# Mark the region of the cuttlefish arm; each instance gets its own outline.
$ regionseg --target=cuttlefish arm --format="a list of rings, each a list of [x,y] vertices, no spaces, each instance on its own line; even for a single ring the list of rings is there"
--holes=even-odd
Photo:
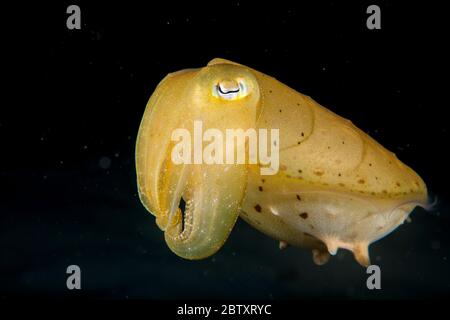
[[[185,137],[177,135],[181,129],[189,133],[189,140],[194,138],[194,122],[201,122],[203,131],[210,129],[221,130],[254,128],[259,104],[259,89],[253,74],[246,69],[231,65],[218,65],[168,75],[157,87],[148,104],[140,126],[136,148],[136,165],[138,180],[139,196],[144,205],[156,218],[157,225],[165,232],[165,240],[172,251],[181,257],[189,259],[200,259],[214,254],[225,242],[239,215],[239,208],[245,193],[247,178],[247,166],[243,164],[196,164],[192,149],[191,164],[173,162],[175,145]],[[179,206],[182,197],[187,204],[183,214]]]

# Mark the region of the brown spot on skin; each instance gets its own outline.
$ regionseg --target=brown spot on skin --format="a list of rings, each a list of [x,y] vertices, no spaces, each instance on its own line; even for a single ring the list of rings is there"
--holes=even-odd
[[[398,182],[396,182],[396,186],[399,187],[402,185]]]
[[[382,193],[387,194],[387,190],[382,190]]]
[[[257,212],[261,213],[262,208],[261,207],[258,203],[257,206],[256,204],[254,208]]]
[[[259,191],[263,192],[261,191],[263,191],[263,187],[261,186],[258,187]]]
[[[285,165],[280,165],[280,170],[283,171],[287,170],[287,166]]]
[[[301,136],[304,137],[304,132],[301,132]]]
[[[300,106],[300,103],[297,103],[297,106]]]
[[[300,141],[297,142],[299,146],[301,143]]]
[[[359,179],[358,182],[360,184],[364,184],[365,182],[365,180],[363,179]]]
[[[369,163],[369,166],[372,166],[372,163]]]
[[[302,170],[300,169],[299,168],[298,173],[302,173]]]
[[[262,183],[265,183],[265,179],[262,179]]]
[[[279,109],[279,112],[282,113],[282,111],[283,110]]]
[[[272,93],[272,90],[269,90],[269,93]]]
[[[317,170],[318,171],[314,171],[313,173],[318,176],[321,176],[325,173],[323,171]]]
[[[326,148],[331,149],[331,147],[329,146]]]
[[[341,177],[341,173],[338,173],[338,176]]]
[[[345,143],[343,140],[342,142],[343,146]]]
[[[299,216],[303,219],[307,219],[308,217],[308,213],[306,212],[302,212],[304,213],[300,213]]]
[[[298,200],[299,201],[301,201],[301,199],[300,195],[297,194],[296,197]]]

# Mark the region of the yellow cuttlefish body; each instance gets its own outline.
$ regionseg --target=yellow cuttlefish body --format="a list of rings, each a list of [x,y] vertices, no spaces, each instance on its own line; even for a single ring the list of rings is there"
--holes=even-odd
[[[145,207],[154,215],[170,249],[179,256],[188,259],[201,259],[214,254],[224,243],[239,216],[260,231],[280,241],[280,249],[289,244],[312,249],[314,262],[322,265],[340,248],[351,250],[359,264],[369,266],[368,246],[401,225],[416,206],[427,207],[428,199],[426,185],[417,173],[401,162],[390,152],[347,120],[326,109],[310,98],[292,89],[273,78],[243,65],[221,59],[214,59],[205,68],[189,69],[170,74],[159,84],[149,101],[139,129],[136,150],[136,165],[140,198]],[[194,121],[202,122],[203,130],[212,129],[224,132],[228,129],[279,129],[279,170],[274,174],[261,174],[262,163],[177,163],[173,161],[173,150],[176,144],[173,138],[173,131],[182,128],[193,134]],[[179,207],[181,197],[186,203],[184,214]]]

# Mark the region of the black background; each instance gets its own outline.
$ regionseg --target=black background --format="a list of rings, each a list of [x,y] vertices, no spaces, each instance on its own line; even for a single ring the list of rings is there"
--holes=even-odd
[[[6,98],[0,108],[0,297],[84,297],[130,299],[196,299],[213,298],[236,299],[323,298],[409,298],[448,297],[450,292],[449,177],[447,98],[448,86],[448,52],[444,43],[448,41],[444,8],[430,2],[315,2],[297,1],[293,3],[278,1],[267,3],[237,1],[183,2],[127,1],[119,4],[62,1],[54,4],[20,4],[3,12],[6,25],[3,66],[12,72],[7,77]],[[215,56],[230,59],[271,75],[352,121],[392,151],[421,175],[439,204],[430,213],[418,208],[412,215],[412,223],[404,225],[387,237],[371,246],[372,261],[382,269],[382,291],[369,291],[366,287],[366,274],[349,252],[342,250],[324,267],[315,266],[308,251],[295,248],[278,251],[278,243],[239,221],[219,254],[201,261],[185,261],[170,252],[152,216],[145,211],[137,196],[134,156],[135,139],[144,108],[154,88],[167,73],[186,68],[203,66]],[[72,264],[80,265],[82,272],[82,291],[66,290],[66,267]],[[382,30],[368,30],[366,9],[369,4],[379,4],[382,12]],[[77,3],[81,8],[82,30],[67,30],[66,7]]]

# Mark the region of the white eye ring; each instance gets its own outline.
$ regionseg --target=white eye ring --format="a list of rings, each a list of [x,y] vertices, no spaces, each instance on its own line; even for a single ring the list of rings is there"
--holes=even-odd
[[[215,92],[218,97],[229,100],[233,100],[239,98],[240,98],[246,95],[246,88],[243,82],[242,81],[228,80],[223,80],[218,83],[215,87]]]

